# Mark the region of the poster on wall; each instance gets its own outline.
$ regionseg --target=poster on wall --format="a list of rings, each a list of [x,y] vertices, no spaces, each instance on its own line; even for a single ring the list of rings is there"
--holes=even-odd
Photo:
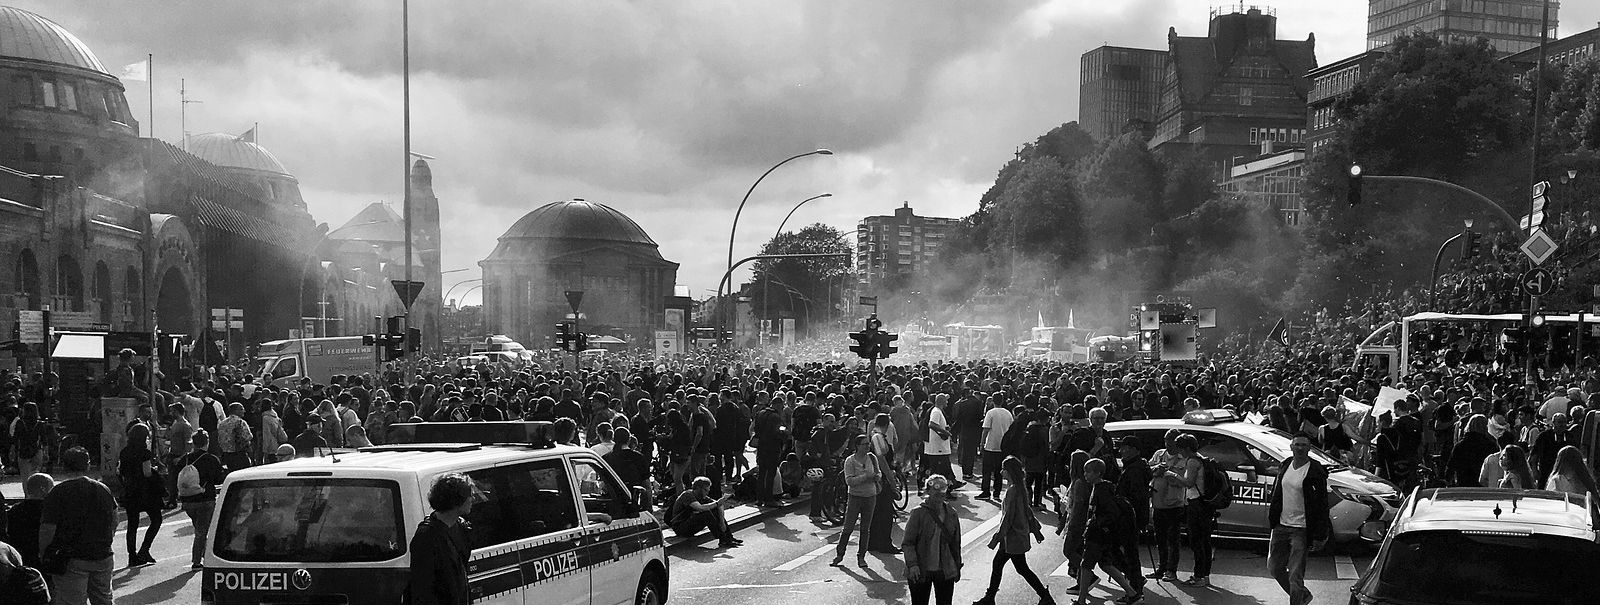
[[[684,309],[669,308],[665,310],[665,328],[673,333],[680,342],[685,336]]]

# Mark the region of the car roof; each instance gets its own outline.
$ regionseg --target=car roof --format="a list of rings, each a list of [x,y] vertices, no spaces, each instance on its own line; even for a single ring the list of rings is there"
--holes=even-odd
[[[1391,534],[1433,530],[1494,532],[1567,536],[1588,540],[1596,540],[1595,523],[1589,499],[1552,491],[1491,488],[1439,488],[1417,492],[1400,513]]]
[[[515,445],[425,444],[412,448],[400,448],[381,451],[360,451],[296,459],[244,469],[229,474],[229,480],[249,479],[280,478],[291,472],[314,472],[335,471],[343,475],[355,470],[372,471],[387,475],[393,474],[427,476],[450,471],[521,460],[533,460],[580,453],[594,454],[594,450],[573,446],[560,446],[540,448]]]
[[[1106,430],[1164,430],[1176,428],[1182,430],[1197,430],[1207,428],[1212,428],[1239,434],[1251,434],[1270,433],[1272,428],[1244,421],[1228,421],[1212,423],[1189,423],[1179,419],[1151,419],[1108,422],[1105,426]]]

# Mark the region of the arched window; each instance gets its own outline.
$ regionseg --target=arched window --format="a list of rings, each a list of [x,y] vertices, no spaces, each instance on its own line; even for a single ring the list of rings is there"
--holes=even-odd
[[[139,272],[132,266],[125,268],[123,296],[122,300],[123,314],[128,323],[137,323],[139,319],[136,309],[141,309],[144,294]]]
[[[33,252],[29,249],[24,249],[18,256],[15,269],[17,296],[22,299],[18,304],[28,310],[42,310],[42,292],[37,261]]]
[[[66,311],[83,312],[85,308],[84,286],[82,273],[76,260],[67,255],[62,255],[57,261],[54,296],[61,308],[55,310]]]

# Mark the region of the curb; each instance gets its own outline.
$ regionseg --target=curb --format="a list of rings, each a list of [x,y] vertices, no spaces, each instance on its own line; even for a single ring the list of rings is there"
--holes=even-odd
[[[809,506],[810,496],[806,495],[779,507],[761,507],[742,504],[734,509],[748,508],[753,510],[732,515],[727,520],[730,532],[734,532],[771,518],[790,513],[804,505]],[[698,545],[710,541],[712,537],[709,532],[704,530],[688,537],[670,537],[665,540],[665,550],[669,552],[680,548]],[[664,527],[663,531],[670,535],[673,530]]]

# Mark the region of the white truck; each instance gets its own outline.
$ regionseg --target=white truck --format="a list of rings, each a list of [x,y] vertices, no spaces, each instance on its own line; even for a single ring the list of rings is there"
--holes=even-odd
[[[262,343],[258,349],[256,365],[252,368],[263,382],[285,387],[295,387],[302,378],[310,378],[313,383],[327,384],[333,375],[358,375],[377,371],[376,348],[363,344],[361,336],[290,339]]]

